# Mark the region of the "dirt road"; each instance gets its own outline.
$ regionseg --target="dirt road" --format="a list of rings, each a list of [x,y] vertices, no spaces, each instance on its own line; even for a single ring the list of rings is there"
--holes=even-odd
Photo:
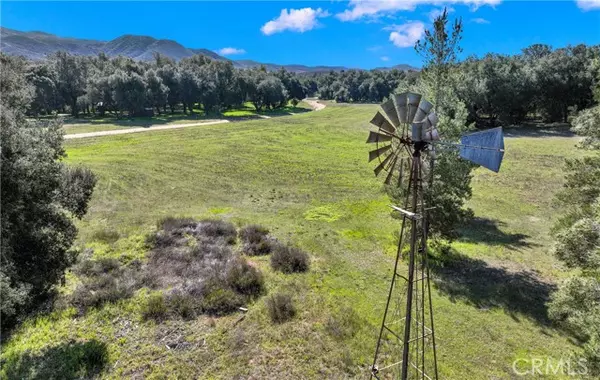
[[[114,130],[91,132],[86,133],[68,134],[63,137],[66,139],[75,139],[97,137],[115,135],[163,130],[175,129],[198,126],[219,124],[228,123],[231,121],[223,119],[224,120],[219,120],[204,122],[184,124],[180,124],[164,125],[148,127],[142,127]],[[327,105],[319,103],[317,99],[307,99],[309,98],[303,100],[312,107],[314,111],[318,111],[324,109]],[[259,117],[267,119],[272,117],[264,115],[259,115]]]
[[[318,102],[318,99],[307,98],[303,100],[303,101],[307,103],[312,107],[314,111],[318,111],[323,109],[327,106],[326,105]]]

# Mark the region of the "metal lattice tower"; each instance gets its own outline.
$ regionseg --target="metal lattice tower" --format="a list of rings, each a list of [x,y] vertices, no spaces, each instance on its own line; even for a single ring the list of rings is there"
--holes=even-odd
[[[435,148],[458,149],[461,157],[497,172],[500,167],[504,152],[503,134],[500,128],[469,134],[462,137],[461,144],[441,141],[436,127],[438,120],[431,103],[421,99],[421,94],[405,93],[393,97],[381,105],[383,113],[378,111],[370,123],[380,129],[376,132],[370,131],[367,143],[375,143],[377,148],[369,153],[369,161],[379,159],[379,165],[373,170],[377,176],[384,170],[388,173],[385,179],[385,184],[396,186],[404,191],[405,199],[403,206],[390,206],[402,216],[398,248],[384,313],[371,370],[371,378],[382,379],[438,379],[438,369],[427,243],[428,227],[428,211],[434,209],[436,205],[426,205],[424,196],[427,185],[431,185],[435,158]],[[406,253],[409,267],[406,272],[399,267],[399,260]],[[424,174],[424,155],[429,156],[428,173]],[[404,252],[404,245],[408,245],[408,252]]]

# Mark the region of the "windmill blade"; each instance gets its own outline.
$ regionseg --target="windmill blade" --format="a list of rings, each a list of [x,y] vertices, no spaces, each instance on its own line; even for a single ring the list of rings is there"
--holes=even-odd
[[[374,143],[391,141],[392,140],[392,136],[385,134],[381,134],[376,132],[370,131],[369,136],[366,142],[367,143]]]
[[[502,127],[492,129],[461,136],[461,142],[458,146],[460,150],[460,156],[463,158],[478,164],[495,172],[499,171],[504,154],[504,144]]]
[[[392,98],[390,98],[390,99],[381,105],[381,107],[388,118],[392,123],[393,127],[397,127],[401,124],[398,118],[398,115],[395,108],[394,102]]]
[[[437,129],[438,128],[433,127],[426,130],[424,127],[422,130],[422,140],[424,141],[431,142],[440,140],[439,133]]]
[[[375,150],[369,152],[369,162],[372,161],[378,157],[382,154],[388,151],[392,147],[391,145],[387,145]]]
[[[423,99],[419,104],[414,120],[418,122],[419,122],[426,118],[428,114],[434,106],[429,102]]]
[[[419,94],[409,93],[407,94],[408,104],[408,121],[411,122],[415,121],[415,116],[417,112],[420,101],[422,96]],[[421,120],[416,120],[419,121]]]
[[[378,174],[382,171],[392,158],[396,156],[395,154],[391,153],[374,169],[375,175],[378,176]]]
[[[439,122],[439,117],[434,113],[430,113],[427,117],[428,122],[434,127],[437,126],[438,120]]]
[[[373,125],[390,133],[390,134],[394,134],[395,130],[395,127],[378,111],[371,121],[369,122]]]
[[[408,121],[407,102],[407,93],[402,93],[404,94],[394,95],[394,101],[396,109],[397,114],[399,119],[401,123],[407,123]]]
[[[432,128],[433,126],[430,119],[427,116],[421,123],[424,130],[428,130]]]
[[[411,135],[412,141],[416,142],[421,141],[423,134],[424,134],[423,129],[423,123],[417,122],[411,124]]]

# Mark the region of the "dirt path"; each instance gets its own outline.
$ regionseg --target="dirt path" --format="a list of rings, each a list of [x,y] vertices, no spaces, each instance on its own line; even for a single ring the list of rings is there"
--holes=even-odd
[[[314,111],[318,111],[323,109],[327,106],[326,105],[318,102],[318,99],[314,98],[307,98],[303,101],[307,103],[313,108]]]
[[[161,130],[176,129],[197,126],[210,125],[227,123],[231,120],[222,119],[213,121],[195,123],[166,125],[147,127],[140,127],[114,130],[90,132],[84,133],[68,134],[63,137],[66,139],[75,139],[97,137],[115,135]],[[307,99],[309,98],[303,100],[309,104],[314,111],[318,111],[324,109],[327,105],[319,103],[317,99]],[[261,118],[266,119],[272,118],[271,116],[261,115],[257,115]]]

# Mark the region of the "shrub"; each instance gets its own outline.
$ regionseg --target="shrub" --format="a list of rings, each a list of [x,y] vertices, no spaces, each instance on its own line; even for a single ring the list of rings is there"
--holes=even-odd
[[[292,98],[291,101],[292,106],[295,107],[297,106],[300,101],[296,98]]]
[[[262,240],[269,234],[269,230],[267,228],[257,225],[250,225],[241,229],[239,233],[240,238],[245,242],[254,243],[258,242]]]
[[[142,316],[144,320],[152,319],[158,321],[164,319],[167,314],[167,308],[164,297],[162,293],[153,293],[148,297],[146,301],[142,306]]]
[[[121,267],[119,260],[112,258],[103,258],[95,260],[87,260],[83,261],[76,265],[73,269],[74,273],[81,276],[91,276],[109,273],[116,270],[120,269]]]
[[[202,301],[202,310],[208,314],[217,315],[222,315],[234,311],[243,305],[243,299],[232,290],[220,287],[212,287],[209,292],[205,295]]]
[[[81,277],[81,282],[70,297],[70,301],[73,306],[77,307],[80,311],[84,311],[92,307],[98,307],[105,303],[118,301],[118,300],[131,297],[135,289],[139,288],[143,278],[143,271],[141,271],[141,263],[137,261],[133,261],[127,266],[122,266],[118,259],[110,258],[102,258],[95,260],[85,260],[76,265],[73,269],[74,273]]]
[[[193,319],[196,315],[196,309],[198,309],[200,305],[196,300],[196,297],[178,290],[172,292],[168,295],[167,300],[168,309],[174,313],[182,318],[187,319]]]
[[[284,293],[277,293],[277,294],[270,296],[266,301],[267,308],[272,322],[275,323],[282,323],[291,319],[296,315],[296,311],[292,297],[288,294]]]
[[[85,311],[89,308],[98,307],[105,303],[113,302],[130,297],[133,293],[133,290],[119,278],[110,274],[101,274],[97,276],[85,279],[84,282],[77,287],[71,296],[71,303],[81,311]]]
[[[264,279],[260,271],[248,264],[246,260],[238,257],[232,260],[228,264],[226,279],[228,285],[241,294],[252,296],[258,296],[264,291]]]
[[[253,267],[244,259],[234,255],[231,245],[237,239],[237,230],[233,224],[217,220],[206,220],[198,222],[190,219],[167,218],[158,223],[164,228],[150,237],[153,248],[148,255],[148,260],[136,278],[138,286],[145,284],[154,290],[167,289],[175,289],[165,293],[164,302],[169,316],[178,316],[185,319],[194,317],[201,313],[216,315],[222,315],[236,310],[251,298],[258,296],[264,291],[264,279],[259,270]],[[243,235],[245,239],[252,239],[269,232],[263,229],[255,228],[251,234]]]
[[[309,269],[310,259],[308,254],[295,247],[288,247],[281,244],[277,244],[271,256],[271,265],[273,269],[286,273],[300,272],[304,272]]]
[[[158,228],[169,232],[174,230],[178,230],[195,226],[197,222],[190,218],[184,218],[166,217],[158,221],[157,226]]]
[[[250,225],[240,230],[239,236],[244,243],[243,252],[248,255],[252,256],[269,254],[272,251],[275,241],[268,236],[269,230],[261,226],[255,225]]]
[[[205,236],[211,238],[222,238],[229,244],[235,244],[237,236],[237,232],[235,226],[231,223],[220,220],[207,219],[200,222],[198,225],[200,232]]]

